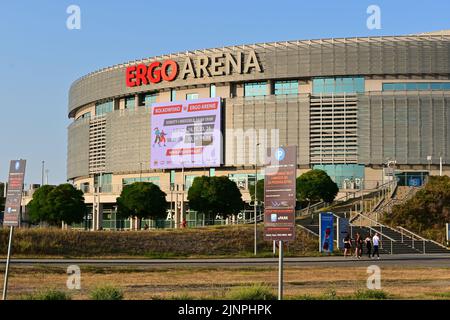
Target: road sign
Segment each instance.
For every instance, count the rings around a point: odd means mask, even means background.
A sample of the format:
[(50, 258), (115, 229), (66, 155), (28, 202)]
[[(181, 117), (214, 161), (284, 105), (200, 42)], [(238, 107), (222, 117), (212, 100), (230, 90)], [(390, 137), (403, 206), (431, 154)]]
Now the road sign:
[(295, 240), (295, 215), (296, 193), (296, 176), (297, 150), (297, 146), (277, 147), (269, 150), (265, 168), (264, 193), (265, 214), (264, 215), (264, 239), (268, 241), (291, 241)]
[(11, 160), (10, 165), (8, 184), (5, 206), (4, 219), (3, 225), (8, 226), (13, 226), (17, 227), (20, 223), (20, 217), (22, 194), (24, 182), (25, 170), (26, 164), (26, 160)]

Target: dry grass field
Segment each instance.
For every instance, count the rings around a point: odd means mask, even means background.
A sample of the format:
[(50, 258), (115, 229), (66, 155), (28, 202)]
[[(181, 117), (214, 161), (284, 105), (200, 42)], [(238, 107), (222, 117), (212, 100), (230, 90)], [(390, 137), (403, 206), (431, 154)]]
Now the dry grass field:
[[(81, 267), (81, 290), (68, 290), (66, 286), (67, 276), (63, 267), (37, 267), (12, 267), (9, 288), (9, 299), (20, 299), (26, 294), (51, 289), (66, 291), (74, 299), (88, 299), (90, 291), (96, 287), (109, 284), (121, 289), (126, 299), (224, 299), (231, 288), (244, 287), (257, 283), (266, 283), (276, 292), (277, 278), (277, 269), (273, 267), (243, 267), (209, 268), (182, 267), (172, 268), (116, 267)], [(321, 267), (288, 267), (285, 271), (285, 299), (294, 299), (317, 298), (323, 299), (336, 298), (352, 295), (358, 290), (365, 289), (367, 277), (366, 267), (354, 267), (341, 268)], [(390, 299), (450, 299), (450, 268), (412, 268), (386, 267), (381, 270), (381, 289), (388, 294)]]

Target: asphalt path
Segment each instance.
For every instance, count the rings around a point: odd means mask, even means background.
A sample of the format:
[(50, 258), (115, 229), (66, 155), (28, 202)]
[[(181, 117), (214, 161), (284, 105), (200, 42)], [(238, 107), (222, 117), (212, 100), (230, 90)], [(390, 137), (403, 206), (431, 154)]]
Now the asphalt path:
[[(276, 267), (278, 263), (278, 258), (238, 258), (216, 259), (152, 259), (147, 259), (10, 259), (11, 266), (53, 266), (84, 265), (110, 267), (146, 267), (150, 268), (155, 267), (228, 267)], [(332, 256), (318, 257), (298, 257), (294, 258), (290, 257), (284, 259), (285, 266), (306, 267), (314, 266), (319, 267), (365, 266), (374, 265), (382, 266), (403, 267), (421, 267), (450, 268), (450, 254), (403, 254), (401, 255), (382, 255), (379, 260), (375, 258), (371, 259), (364, 257), (357, 259), (353, 257)], [(4, 267), (6, 259), (0, 259), (0, 266)]]

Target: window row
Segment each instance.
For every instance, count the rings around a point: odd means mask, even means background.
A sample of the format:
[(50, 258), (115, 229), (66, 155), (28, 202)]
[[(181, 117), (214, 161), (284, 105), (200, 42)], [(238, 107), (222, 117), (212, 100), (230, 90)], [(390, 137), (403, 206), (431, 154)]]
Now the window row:
[(450, 82), (406, 82), (402, 83), (383, 83), (382, 88), (383, 91), (419, 91), (438, 90), (436, 91), (443, 90), (450, 90)]

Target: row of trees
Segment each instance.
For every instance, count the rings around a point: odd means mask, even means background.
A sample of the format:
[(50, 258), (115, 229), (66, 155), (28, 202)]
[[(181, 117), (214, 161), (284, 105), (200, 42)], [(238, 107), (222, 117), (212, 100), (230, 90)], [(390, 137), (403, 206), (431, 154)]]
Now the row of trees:
[[(55, 187), (47, 185), (41, 187), (33, 194), (33, 198), (27, 207), (31, 221), (35, 223), (44, 221), (52, 225), (57, 225), (63, 222), (69, 224), (82, 222), (87, 212), (82, 191), (75, 189), (71, 184), (63, 184)], [(189, 205), (191, 209), (212, 216), (219, 214), (226, 217), (236, 213), (244, 208), (244, 202), (240, 191), (235, 183), (225, 176), (210, 177), (206, 176), (201, 176), (195, 178), (188, 192)], [(146, 218), (157, 219), (165, 218), (168, 205), (166, 194), (157, 185), (147, 182), (137, 182), (130, 185), (126, 185), (117, 199), (117, 217), (125, 219), (131, 217), (142, 219)], [(308, 205), (321, 200), (328, 202), (332, 202), (338, 191), (338, 187), (323, 170), (312, 170), (297, 178), (297, 198), (301, 205)], [(257, 184), (257, 200), (262, 201), (264, 194), (264, 180), (259, 180)], [(253, 200), (254, 198), (254, 187), (249, 189)]]

